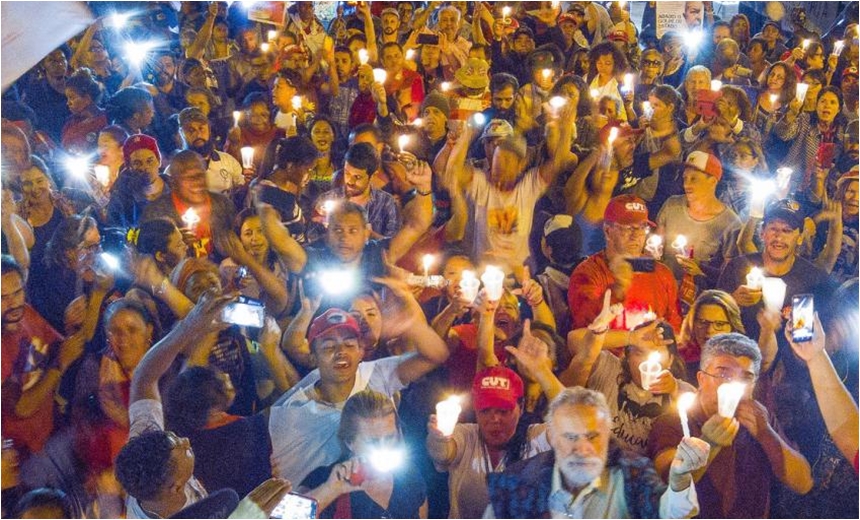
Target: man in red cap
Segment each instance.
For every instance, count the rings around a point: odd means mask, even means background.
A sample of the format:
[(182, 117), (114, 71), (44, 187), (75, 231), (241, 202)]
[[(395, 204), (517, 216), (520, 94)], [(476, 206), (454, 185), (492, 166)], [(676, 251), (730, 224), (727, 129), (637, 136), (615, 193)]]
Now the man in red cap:
[(113, 226), (126, 228), (138, 226), (146, 206), (170, 190), (168, 185), (160, 175), (162, 160), (159, 148), (154, 138), (144, 134), (135, 134), (126, 139), (122, 148), (126, 169), (119, 175), (107, 206), (108, 222)]
[(631, 195), (622, 195), (611, 199), (605, 210), (603, 228), (606, 240), (606, 248), (583, 261), (571, 274), (568, 298), (574, 329), (585, 327), (593, 321), (601, 311), (604, 294), (608, 289), (612, 293), (612, 303), (622, 303), (625, 310), (609, 328), (618, 329), (607, 334), (605, 345), (611, 347), (627, 345), (628, 330), (648, 319), (650, 313), (672, 325), (675, 331), (680, 330), (681, 320), (678, 304), (677, 286), (670, 270), (663, 264), (649, 257), (641, 258), (648, 233), (656, 225), (649, 220), (645, 201)]
[(725, 262), (737, 255), (736, 247), (737, 235), (742, 225), (738, 216), (717, 198), (716, 189), (723, 172), (720, 161), (714, 155), (700, 151), (694, 151), (687, 156), (683, 172), (683, 185), (685, 194), (671, 197), (665, 202), (657, 216), (657, 234), (663, 237), (667, 244), (673, 243), (679, 235), (685, 237), (687, 246), (682, 250), (665, 246), (663, 260), (679, 281), (687, 274), (693, 276), (698, 290), (712, 288), (716, 284), (721, 269)]
[(367, 388), (391, 396), (445, 362), (448, 356), (447, 346), (427, 323), (419, 306), (405, 288), (391, 284), (386, 289), (394, 303), (387, 296), (380, 305), (385, 321), (382, 332), (383, 338), (400, 337), (405, 343), (415, 345), (415, 352), (362, 363), (364, 351), (360, 341), (360, 326), (353, 316), (344, 310), (331, 308), (312, 322), (307, 335), (311, 358), (318, 368), (309, 374), (289, 391), (271, 408), (269, 426), (272, 445), (271, 461), (274, 474), (301, 483), (314, 468), (336, 463), (343, 452), (337, 434), (343, 405), (350, 396)]

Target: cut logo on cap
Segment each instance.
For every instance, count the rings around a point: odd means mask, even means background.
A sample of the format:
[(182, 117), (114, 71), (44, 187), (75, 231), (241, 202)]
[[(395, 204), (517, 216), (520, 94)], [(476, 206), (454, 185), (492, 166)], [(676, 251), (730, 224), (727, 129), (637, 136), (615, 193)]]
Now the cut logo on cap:
[(641, 203), (637, 202), (629, 202), (625, 204), (625, 209), (632, 211), (643, 212), (647, 212), (647, 210), (645, 206)]
[(510, 390), (510, 379), (505, 377), (493, 376), (486, 376), (481, 381), (481, 389), (489, 389)]

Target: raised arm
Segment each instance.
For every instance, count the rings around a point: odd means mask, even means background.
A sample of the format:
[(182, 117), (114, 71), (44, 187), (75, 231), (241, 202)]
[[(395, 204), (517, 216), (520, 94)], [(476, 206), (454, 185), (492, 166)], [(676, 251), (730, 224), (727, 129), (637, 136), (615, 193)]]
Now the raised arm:
[(306, 335), (313, 318), (321, 303), (322, 297), (318, 296), (314, 299), (307, 297), (303, 288), (304, 282), (298, 281), (301, 309), (289, 324), (280, 339), (280, 347), (289, 359), (307, 368), (315, 367)]
[(186, 51), (186, 58), (202, 59), (205, 49), (211, 39), (215, 21), (218, 13), (218, 2), (211, 2), (208, 7), (207, 17), (192, 43)]
[(281, 222), (277, 211), (270, 205), (257, 201), (256, 205), (261, 221), (264, 233), (269, 241), (271, 247), (291, 272), (296, 273), (303, 271), (307, 261), (307, 254), (300, 244), (293, 238)]
[(539, 173), (544, 182), (548, 185), (552, 184), (557, 176), (572, 162), (577, 159), (570, 151), (570, 145), (574, 126), (571, 122), (576, 120), (577, 111), (576, 106), (578, 102), (577, 96), (573, 96), (569, 102), (562, 108), (559, 119), (554, 123), (547, 124), (548, 133), (547, 138), (548, 144), (553, 141), (552, 137), (558, 136), (551, 149), (550, 160), (542, 163), (539, 168)]
[(563, 192), (566, 205), (566, 213), (572, 215), (578, 215), (584, 208), (589, 196), (589, 191), (587, 187), (587, 180), (592, 170), (598, 164), (598, 160), (605, 152), (602, 147), (598, 147), (591, 152), (576, 168), (566, 183)]
[(432, 224), (433, 216), (432, 185), (432, 172), (429, 165), (422, 161), (417, 164), (413, 170), (406, 172), (406, 180), (416, 189), (416, 194), (403, 209), (403, 226), (391, 239), (388, 250), (388, 258), (391, 263), (397, 263), (430, 228)]
[(256, 260), (245, 248), (236, 234), (230, 231), (222, 235), (214, 237), (216, 249), (224, 255), (230, 257), (238, 264), (246, 267), (257, 281), (262, 291), (262, 298), (269, 313), (273, 316), (279, 316), (283, 312), (289, 298), (285, 284), (277, 276), (274, 272)]
[(75, 51), (69, 62), (70, 69), (76, 69), (87, 65), (84, 61), (84, 58), (89, 50), (90, 45), (97, 31), (103, 28), (103, 18), (98, 18), (87, 28), (77, 46)]
[(489, 368), (497, 366), (501, 363), (495, 353), (495, 313), (498, 306), (498, 301), (490, 301), (487, 297), (486, 289), (482, 289), (479, 294), (476, 304), (477, 310), (479, 317), (477, 341), (477, 347), (478, 351), (476, 368), (476, 372)]

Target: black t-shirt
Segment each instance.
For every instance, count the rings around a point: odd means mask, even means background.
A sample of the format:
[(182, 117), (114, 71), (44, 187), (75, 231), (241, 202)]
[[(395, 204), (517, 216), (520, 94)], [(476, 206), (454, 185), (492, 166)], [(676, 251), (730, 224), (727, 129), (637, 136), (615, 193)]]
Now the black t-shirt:
[[(425, 483), (420, 474), (407, 459), (400, 471), (394, 474), (394, 484), (387, 510), (375, 502), (363, 491), (351, 492), (348, 496), (351, 514), (347, 518), (419, 518), (419, 509), (427, 498)], [(342, 460), (332, 465), (317, 468), (307, 476), (301, 485), (310, 489), (314, 489), (326, 482), (332, 470)], [(318, 518), (333, 518), (339, 501), (344, 498), (340, 497), (319, 513)]]

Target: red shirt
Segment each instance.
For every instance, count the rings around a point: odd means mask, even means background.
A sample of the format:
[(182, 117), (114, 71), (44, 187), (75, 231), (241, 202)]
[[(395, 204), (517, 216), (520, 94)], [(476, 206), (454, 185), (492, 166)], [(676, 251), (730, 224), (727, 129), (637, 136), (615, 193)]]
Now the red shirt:
[(33, 453), (40, 451), (53, 431), (53, 418), (54, 410), (53, 393), (49, 394), (33, 416), (24, 418), (17, 416), (14, 410), (22, 392), (29, 389), (44, 377), (50, 361), (63, 337), (49, 325), (45, 319), (30, 307), (26, 306), (19, 330), (15, 332), (2, 334), (2, 403), (2, 435), (4, 439), (12, 439), (17, 446), (25, 446)]
[[(476, 324), (465, 324), (452, 327), (459, 337), (460, 343), (459, 348), (452, 352), (445, 365), (449, 373), (449, 382), (452, 387), (463, 392), (470, 392), (477, 369), (477, 338), (478, 328)], [(496, 356), (503, 364), (507, 357), (507, 352), (504, 348), (504, 343), (495, 342), (494, 349)]]
[[(624, 301), (620, 302), (613, 297), (612, 303), (623, 303), (626, 312), (611, 325), (613, 329), (628, 330), (629, 326), (634, 320), (634, 315), (652, 311), (659, 318), (669, 323), (677, 334), (680, 330), (682, 318), (680, 314), (676, 282), (670, 269), (660, 262), (655, 262), (655, 271), (651, 273), (634, 273), (632, 283), (625, 296)], [(572, 273), (568, 292), (568, 298), (573, 328), (583, 328), (590, 324), (599, 314), (602, 309), (605, 291), (611, 287), (615, 280), (607, 262), (605, 251), (601, 251), (582, 262)]]

